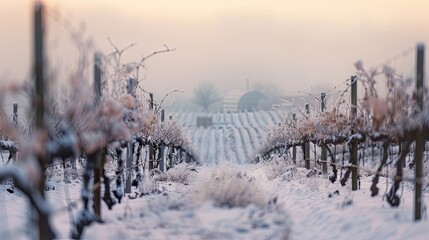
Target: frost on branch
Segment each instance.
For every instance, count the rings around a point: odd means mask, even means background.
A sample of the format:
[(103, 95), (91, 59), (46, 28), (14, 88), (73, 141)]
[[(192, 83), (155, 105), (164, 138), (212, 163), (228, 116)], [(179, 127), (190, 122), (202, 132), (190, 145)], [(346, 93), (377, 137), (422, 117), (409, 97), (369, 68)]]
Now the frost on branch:
[[(411, 80), (400, 75), (391, 66), (383, 66), (381, 71), (374, 69), (369, 71), (365, 70), (362, 62), (358, 60), (355, 64), (357, 71), (357, 79), (364, 91), (363, 97), (359, 99), (357, 107), (357, 116), (350, 118), (350, 107), (339, 108), (346, 100), (340, 99), (337, 106), (326, 112), (316, 114), (316, 117), (307, 116), (300, 111), (303, 116), (294, 121), (287, 119), (279, 126), (274, 127), (266, 140), (265, 146), (260, 150), (263, 154), (279, 147), (289, 150), (292, 146), (298, 146), (307, 141), (326, 148), (331, 159), (334, 176), (331, 180), (336, 180), (336, 166), (335, 162), (337, 155), (330, 147), (355, 143), (359, 144), (363, 143), (367, 144), (382, 143), (381, 160), (375, 172), (371, 189), (371, 196), (378, 195), (379, 190), (377, 186), (379, 178), (382, 174), (383, 167), (388, 164), (389, 150), (392, 146), (400, 146), (402, 155), (395, 160), (396, 172), (395, 180), (388, 194), (387, 200), (391, 206), (398, 206), (400, 202), (396, 193), (403, 176), (403, 168), (410, 149), (411, 143), (415, 141), (418, 135), (429, 136), (429, 109), (426, 105), (422, 110), (415, 101), (421, 98), (427, 102), (427, 89), (415, 90)], [(381, 95), (378, 91), (378, 84), (385, 83), (386, 94)], [(340, 183), (345, 184), (352, 168), (347, 166), (348, 170)], [(408, 167), (414, 167), (414, 161), (412, 157)], [(341, 96), (345, 95), (346, 89)]]

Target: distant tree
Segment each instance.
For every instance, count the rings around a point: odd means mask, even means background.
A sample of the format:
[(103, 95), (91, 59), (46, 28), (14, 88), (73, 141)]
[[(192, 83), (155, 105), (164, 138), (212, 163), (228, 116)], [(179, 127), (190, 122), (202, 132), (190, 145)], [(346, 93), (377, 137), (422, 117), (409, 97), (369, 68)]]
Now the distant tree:
[(280, 88), (274, 84), (257, 82), (253, 84), (253, 90), (258, 91), (264, 94), (265, 96), (264, 98), (260, 99), (259, 103), (255, 106), (253, 107), (257, 110), (266, 110), (271, 109), (273, 105), (276, 105), (281, 103), (279, 99), (279, 96), (281, 96)]
[(217, 90), (212, 84), (208, 83), (201, 83), (194, 91), (194, 96), (192, 100), (196, 104), (201, 106), (205, 111), (208, 111), (209, 107), (216, 102), (220, 101), (220, 98)]
[(253, 84), (252, 90), (258, 91), (266, 95), (267, 96), (273, 96), (277, 97), (281, 95), (281, 93), (279, 90), (280, 88), (274, 84), (257, 82)]

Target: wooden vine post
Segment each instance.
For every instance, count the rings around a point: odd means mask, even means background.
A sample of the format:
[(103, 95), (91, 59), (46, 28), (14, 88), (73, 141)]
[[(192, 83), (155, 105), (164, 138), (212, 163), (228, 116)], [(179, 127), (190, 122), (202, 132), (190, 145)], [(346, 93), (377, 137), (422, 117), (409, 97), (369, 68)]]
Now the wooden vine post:
[[(420, 130), (416, 135), (415, 160), (415, 186), (414, 217), (415, 221), (421, 220), (422, 214), (422, 163), (425, 141), (423, 134), (420, 134)], [(416, 79), (416, 86), (418, 110), (423, 111), (424, 76), (424, 54), (425, 48), (423, 43), (419, 43), (417, 46), (417, 50)]]
[(16, 127), (18, 126), (18, 103), (14, 102), (16, 103), (13, 103), (13, 122)]
[[(132, 164), (133, 166), (134, 150), (134, 143), (135, 141), (133, 136), (132, 138), (127, 144), (127, 157), (126, 166), (127, 170), (126, 173), (126, 180), (124, 192), (127, 193), (131, 193), (132, 181), (132, 173), (133, 169)], [(135, 98), (135, 90), (138, 83), (136, 79), (132, 78), (129, 78), (127, 84), (127, 93), (131, 95)]]
[(165, 111), (163, 108), (161, 111), (161, 123), (164, 123), (165, 119)]
[[(34, 52), (35, 76), (35, 93), (33, 101), (33, 105), (35, 108), (35, 124), (37, 131), (45, 128), (44, 124), (45, 102), (45, 94), (44, 67), (44, 33), (43, 16), (44, 8), (43, 3), (37, 1), (35, 4), (34, 34), (35, 40)], [(44, 181), (43, 177), (38, 184), (41, 195), (44, 196), (45, 192)], [(41, 156), (38, 156), (39, 164), (43, 170), (47, 159)]]
[[(34, 21), (35, 25), (34, 31), (35, 37), (34, 55), (35, 73), (35, 93), (33, 101), (33, 104), (36, 109), (35, 112), (36, 113), (35, 120), (36, 129), (40, 130), (44, 128), (44, 114), (45, 110), (44, 93), (45, 88), (44, 75), (44, 54), (43, 50), (44, 44), (43, 35), (44, 31), (43, 20), (43, 4), (40, 2), (35, 2), (35, 17)], [(39, 183), (39, 190), (42, 196), (44, 196), (45, 189), (44, 188), (44, 178), (42, 178)], [(43, 170), (45, 163), (45, 159), (40, 156), (38, 156), (39, 163)]]
[[(42, 131), (46, 129), (44, 116), (45, 112), (45, 94), (49, 92), (45, 83), (44, 74), (44, 27), (45, 29), (44, 20), (44, 6), (42, 1), (36, 1), (34, 5), (34, 52), (33, 59), (35, 79), (35, 93), (32, 101), (35, 108), (35, 121), (36, 131)], [(50, 223), (42, 219), (39, 214), (38, 225), (38, 235), (39, 239), (55, 239), (55, 234), (51, 230), (49, 225)], [(44, 171), (48, 156), (40, 155), (37, 157), (41, 168), (42, 174), (41, 172), (42, 177), (38, 183), (38, 189), (43, 199), (45, 194)]]
[[(296, 163), (296, 148), (295, 143), (292, 148), (292, 158), (295, 165)], [(293, 113), (292, 116), (294, 124), (296, 125), (296, 113)]]
[(153, 93), (149, 93), (150, 99), (150, 108), (153, 112), (154, 108), (154, 98)]
[[(359, 174), (357, 166), (358, 166), (358, 148), (356, 140), (351, 142), (350, 155), (350, 159), (351, 163), (353, 166), (351, 170), (352, 180), (352, 189), (353, 191), (358, 190), (358, 174)], [(356, 117), (357, 115), (357, 77), (355, 76), (351, 76), (351, 109), (350, 116), (352, 122)], [(354, 132), (352, 129), (352, 134), (354, 134)]]
[[(18, 128), (18, 103), (14, 102), (16, 103), (13, 103), (13, 122), (16, 128)], [(12, 158), (13, 162), (16, 163), (17, 158), (17, 154), (19, 153), (15, 152), (14, 151)]]
[[(159, 152), (160, 150), (159, 157), (159, 168), (161, 172), (164, 172), (165, 170), (165, 160), (164, 153), (165, 155), (164, 149), (165, 151), (165, 146), (164, 142), (162, 142), (160, 143)], [(163, 108), (161, 111), (161, 126), (163, 126), (165, 118), (165, 112)]]
[[(148, 169), (149, 171), (153, 169), (154, 167), (154, 155), (153, 142), (150, 142), (149, 145), (149, 149), (148, 154), (149, 156), (148, 161), (149, 159), (148, 165)], [(150, 108), (153, 112), (154, 108), (154, 104), (153, 93), (149, 93), (150, 99)]]
[(182, 163), (183, 161), (183, 150), (180, 146), (179, 148), (179, 163)]
[[(99, 149), (97, 154), (95, 166), (94, 171), (94, 186), (99, 186), (94, 189), (94, 211), (96, 216), (96, 220), (100, 222), (101, 220), (101, 179), (103, 168), (103, 164), (102, 162), (104, 157), (103, 154), (103, 150)], [(101, 74), (102, 76), (101, 67), (101, 58), (100, 54), (96, 52), (94, 55), (94, 83), (93, 83), (95, 98), (95, 103), (97, 106), (100, 104), (101, 94)]]
[[(168, 158), (169, 160), (168, 165), (170, 168), (174, 165), (173, 164), (174, 158), (173, 160), (174, 154), (173, 155), (174, 151), (174, 146), (173, 142), (170, 141), (169, 146), (169, 154)], [(172, 116), (170, 114), (169, 118), (169, 121), (172, 121)]]
[(132, 180), (131, 180), (133, 168), (132, 166), (133, 160), (134, 150), (133, 152), (134, 147), (133, 140), (129, 140), (127, 144), (127, 159), (126, 164), (127, 168), (126, 175), (126, 182), (124, 192), (127, 193), (131, 193)]
[[(35, 88), (34, 105), (36, 109), (36, 117), (35, 115), (36, 128), (40, 129), (44, 127), (44, 115), (45, 109), (44, 92), (45, 88), (44, 75), (44, 37), (43, 14), (44, 8), (42, 2), (35, 2), (35, 17), (34, 21), (35, 25), (34, 31), (35, 37), (34, 55), (35, 73)], [(42, 195), (45, 190), (41, 191)]]
[[(321, 147), (321, 154), (322, 166), (322, 170), (323, 174), (326, 174), (327, 172), (327, 150), (325, 146), (323, 144)], [(326, 95), (325, 93), (321, 93), (321, 112), (323, 113), (326, 109)]]
[[(305, 167), (306, 169), (310, 169), (310, 142), (309, 140), (305, 140), (304, 147), (304, 153)], [(305, 107), (307, 116), (310, 117), (310, 108), (309, 104), (306, 104)]]

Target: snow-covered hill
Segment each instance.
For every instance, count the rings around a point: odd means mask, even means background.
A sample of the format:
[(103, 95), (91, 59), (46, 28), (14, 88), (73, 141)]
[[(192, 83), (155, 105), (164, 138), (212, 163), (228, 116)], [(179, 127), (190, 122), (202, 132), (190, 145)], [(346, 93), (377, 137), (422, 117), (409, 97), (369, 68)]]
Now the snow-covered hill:
[[(199, 154), (199, 160), (203, 163), (211, 165), (223, 160), (228, 160), (238, 163), (245, 163), (254, 159), (257, 151), (264, 141), (269, 130), (272, 126), (282, 122), (285, 116), (280, 111), (271, 111), (248, 112), (230, 113), (208, 113), (180, 112), (172, 113), (172, 116), (180, 121), (182, 121), (186, 129), (191, 135), (195, 148)], [(206, 128), (197, 126), (197, 117), (211, 117), (212, 121), (212, 125)]]

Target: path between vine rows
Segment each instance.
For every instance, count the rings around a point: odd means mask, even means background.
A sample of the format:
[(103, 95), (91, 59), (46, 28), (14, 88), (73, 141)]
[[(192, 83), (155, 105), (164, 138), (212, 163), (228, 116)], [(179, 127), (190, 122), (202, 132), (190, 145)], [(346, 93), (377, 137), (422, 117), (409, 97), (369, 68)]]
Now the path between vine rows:
[[(160, 184), (161, 193), (130, 200), (126, 199), (122, 204), (116, 205), (111, 212), (104, 205), (103, 214), (104, 224), (93, 223), (84, 233), (84, 239), (427, 239), (429, 232), (429, 225), (426, 212), (424, 221), (417, 223), (412, 222), (413, 202), (413, 193), (409, 187), (404, 188), (401, 205), (397, 208), (390, 208), (380, 195), (371, 199), (369, 190), (371, 177), (363, 178), (361, 189), (355, 192), (350, 192), (350, 186), (341, 187), (338, 183), (332, 184), (321, 176), (310, 178), (303, 177), (307, 170), (300, 169), (294, 174), (286, 173), (271, 180), (266, 179), (271, 168), (266, 165), (243, 165), (235, 167), (255, 178), (252, 184), (258, 184), (260, 191), (256, 194), (261, 194), (267, 201), (276, 198), (276, 203), (260, 207), (253, 205), (245, 207), (225, 208), (217, 207), (210, 201), (195, 201), (196, 192), (201, 190), (202, 179), (207, 179), (216, 167), (197, 167), (198, 173), (193, 173), (189, 184), (166, 182)], [(26, 200), (19, 193), (11, 194), (1, 188), (0, 197), (0, 235), (0, 239), (28, 239), (26, 233), (29, 208)], [(55, 188), (47, 193), (50, 202), (56, 212), (53, 216), (53, 224), (60, 239), (68, 238), (70, 216), (63, 209), (67, 204), (67, 195), (71, 201), (78, 200), (81, 183), (78, 179), (66, 185), (59, 177), (51, 183)], [(379, 185), (381, 196), (385, 188), (385, 179), (381, 178)], [(425, 194), (424, 202), (428, 203), (428, 196)], [(77, 209), (73, 207), (73, 213), (76, 214)], [(333, 194), (338, 189), (340, 194)]]

